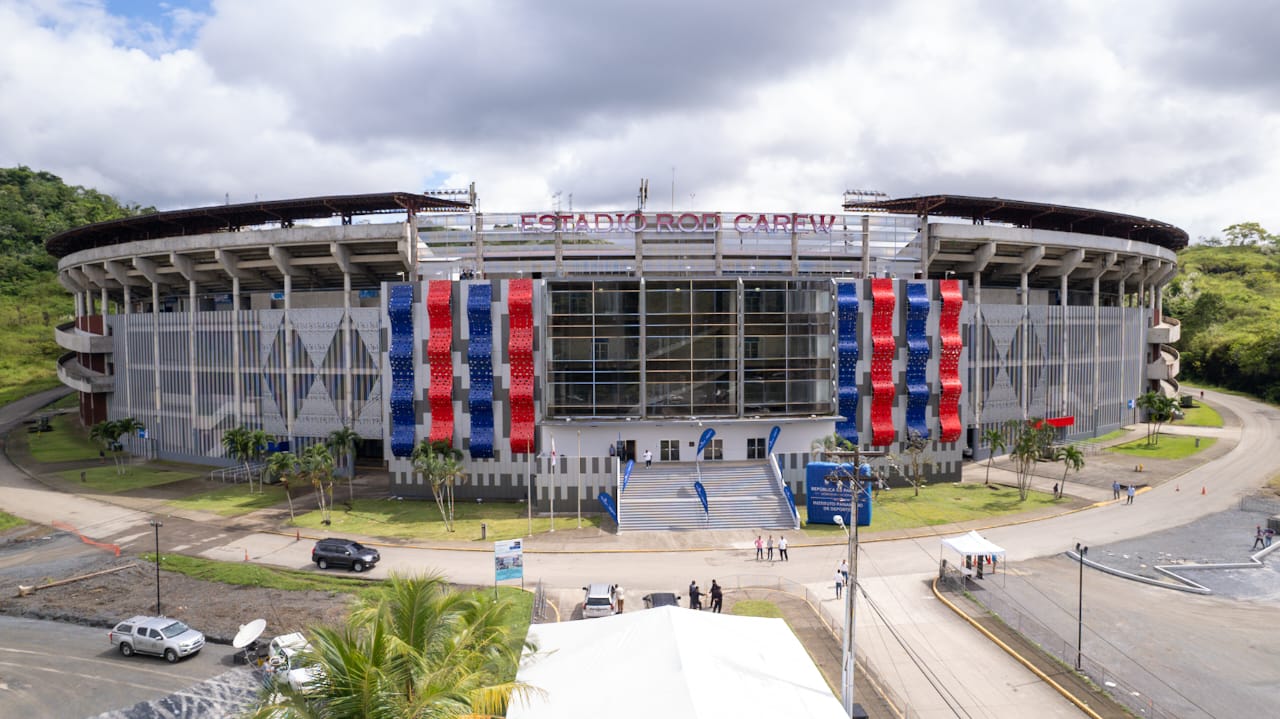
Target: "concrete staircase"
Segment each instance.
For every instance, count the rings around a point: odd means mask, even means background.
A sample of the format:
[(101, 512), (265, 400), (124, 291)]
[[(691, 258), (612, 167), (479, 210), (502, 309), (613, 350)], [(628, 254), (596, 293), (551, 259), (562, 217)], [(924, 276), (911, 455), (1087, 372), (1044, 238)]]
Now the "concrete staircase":
[(731, 462), (711, 461), (702, 463), (701, 480), (707, 494), (710, 515), (705, 514), (694, 487), (699, 472), (695, 463), (660, 462), (650, 467), (636, 466), (619, 501), (620, 532), (633, 531), (725, 529), (794, 529), (795, 523), (786, 499), (775, 482), (768, 462)]

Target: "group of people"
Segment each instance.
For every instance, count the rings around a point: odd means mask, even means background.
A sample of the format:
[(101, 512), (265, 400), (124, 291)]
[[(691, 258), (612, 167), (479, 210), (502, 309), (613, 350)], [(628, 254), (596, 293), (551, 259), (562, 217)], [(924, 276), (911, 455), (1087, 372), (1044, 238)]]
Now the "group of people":
[(1275, 530), (1269, 527), (1264, 530), (1260, 525), (1256, 525), (1255, 540), (1252, 549), (1257, 549), (1271, 546), (1275, 534)]
[[(1125, 488), (1126, 496), (1126, 504), (1133, 504), (1134, 498), (1136, 494), (1136, 489), (1134, 485), (1130, 484)], [(1113, 480), (1112, 488), (1113, 492), (1113, 499), (1117, 500), (1120, 499), (1122, 489), (1122, 485), (1117, 480)]]
[[(721, 613), (723, 604), (723, 591), (721, 587), (714, 578), (708, 593), (710, 600), (710, 610), (715, 613)], [(689, 601), (689, 608), (699, 610), (703, 609), (701, 598), (703, 593), (698, 586), (695, 580), (691, 580), (688, 591)]]
[(847, 560), (842, 559), (836, 569), (834, 578), (836, 598), (838, 599), (842, 597), (844, 587), (848, 584), (849, 578), (849, 566)]
[[(759, 561), (765, 558), (765, 553), (767, 549), (767, 560), (771, 562), (774, 561), (775, 540), (773, 536), (769, 535), (767, 542), (762, 539), (762, 535), (757, 535), (754, 544), (756, 552), (756, 560)], [(779, 560), (784, 561), (789, 561), (788, 552), (788, 544), (785, 536), (780, 535), (776, 544), (779, 554)]]

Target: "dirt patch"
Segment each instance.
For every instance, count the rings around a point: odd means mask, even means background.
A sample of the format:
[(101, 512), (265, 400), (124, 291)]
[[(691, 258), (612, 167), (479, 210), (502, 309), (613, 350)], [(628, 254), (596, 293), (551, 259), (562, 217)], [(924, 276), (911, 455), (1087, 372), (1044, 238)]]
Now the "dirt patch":
[[(154, 565), (136, 558), (118, 557), (80, 544), (74, 537), (61, 533), (36, 538), (28, 537), (0, 545), (0, 614), (62, 621), (106, 628), (132, 615), (156, 613), (156, 577)], [(204, 633), (210, 642), (229, 643), (241, 625), (259, 617), (267, 620), (267, 637), (304, 629), (311, 625), (340, 623), (346, 615), (352, 600), (349, 594), (319, 591), (289, 591), (209, 582), (162, 570), (160, 574), (161, 611), (167, 616), (178, 618)], [(19, 585), (38, 586), (118, 567), (117, 571), (37, 591), (27, 596), (17, 596)]]

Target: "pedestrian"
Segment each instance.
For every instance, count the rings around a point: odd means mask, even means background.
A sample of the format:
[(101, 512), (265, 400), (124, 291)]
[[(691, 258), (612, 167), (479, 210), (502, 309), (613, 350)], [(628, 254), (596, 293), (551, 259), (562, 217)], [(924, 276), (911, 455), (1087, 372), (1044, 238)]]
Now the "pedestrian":
[(756, 553), (756, 560), (759, 561), (763, 559), (763, 543), (762, 538), (759, 534), (754, 542)]
[(787, 541), (784, 536), (780, 536), (778, 544), (779, 553), (781, 561), (789, 561), (787, 550)]
[(1265, 546), (1265, 535), (1260, 525), (1256, 525), (1255, 538), (1252, 548), (1250, 549), (1258, 549)]
[(702, 609), (700, 597), (701, 596), (701, 592), (695, 580), (692, 579), (688, 590), (689, 598), (689, 609), (700, 610)]
[(847, 560), (842, 559), (837, 571), (839, 572), (847, 584), (849, 569)]
[(650, 449), (646, 449), (643, 456), (646, 468), (650, 467), (652, 463), (652, 453)]
[(622, 613), (624, 609), (624, 589), (622, 585), (617, 585), (615, 591), (615, 596), (617, 608), (617, 613)]
[(1060, 497), (1059, 491), (1059, 487), (1058, 483), (1054, 483), (1052, 490), (1054, 500)]
[(1200, 399), (1203, 400), (1204, 398), (1204, 392), (1202, 389), (1200, 392)]
[(711, 606), (711, 610), (715, 613), (721, 613), (723, 600), (723, 591), (721, 586), (713, 579), (710, 590)]
[(615, 445), (611, 443), (608, 450), (609, 457), (615, 457), (617, 452)]
[(1134, 485), (1130, 484), (1127, 489), (1127, 497), (1126, 504), (1133, 504), (1136, 490)]
[(1264, 545), (1269, 548), (1272, 544), (1272, 541), (1275, 534), (1275, 530), (1269, 527), (1264, 533)]
[(842, 595), (842, 591), (846, 578), (846, 577), (841, 571), (836, 571), (834, 578), (836, 599), (840, 599)]
[(1112, 488), (1113, 492), (1113, 500), (1118, 500), (1120, 497), (1121, 486), (1118, 480), (1113, 480)]
[(768, 561), (772, 562), (774, 559), (774, 539), (771, 534), (768, 539), (766, 544), (767, 550), (767, 555)]

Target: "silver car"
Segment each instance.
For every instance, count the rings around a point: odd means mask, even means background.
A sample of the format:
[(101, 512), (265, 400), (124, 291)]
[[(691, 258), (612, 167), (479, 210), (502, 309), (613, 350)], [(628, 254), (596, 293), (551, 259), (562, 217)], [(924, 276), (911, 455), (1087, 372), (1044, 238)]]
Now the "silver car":
[(181, 658), (197, 653), (205, 644), (205, 638), (203, 634), (172, 618), (140, 616), (135, 616), (116, 625), (109, 633), (109, 641), (126, 657), (136, 653), (162, 656), (171, 663), (176, 662)]

